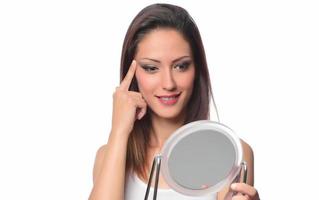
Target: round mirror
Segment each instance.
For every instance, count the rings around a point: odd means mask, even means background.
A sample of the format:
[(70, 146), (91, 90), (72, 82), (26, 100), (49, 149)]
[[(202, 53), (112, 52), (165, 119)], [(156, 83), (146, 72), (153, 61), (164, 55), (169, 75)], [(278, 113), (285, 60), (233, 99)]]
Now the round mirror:
[(161, 152), (162, 162), (161, 171), (168, 185), (177, 192), (190, 196), (199, 196), (220, 191), (224, 187), (232, 182), (240, 172), (242, 160), (242, 147), (239, 139), (233, 131), (228, 127), (220, 123), (207, 120), (200, 120), (185, 125), (174, 132), (166, 142)]

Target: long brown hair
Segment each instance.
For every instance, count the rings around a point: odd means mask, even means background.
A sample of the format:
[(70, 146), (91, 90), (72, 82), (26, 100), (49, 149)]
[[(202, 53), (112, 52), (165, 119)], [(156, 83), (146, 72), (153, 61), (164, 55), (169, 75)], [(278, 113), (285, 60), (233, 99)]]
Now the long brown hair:
[[(204, 49), (201, 37), (198, 29), (194, 21), (185, 9), (178, 6), (167, 4), (153, 4), (142, 9), (132, 21), (127, 31), (122, 48), (120, 80), (122, 81), (126, 74), (131, 63), (135, 56), (138, 44), (146, 34), (155, 29), (160, 28), (171, 28), (182, 34), (182, 35), (189, 44), (191, 48), (195, 66), (195, 76), (193, 92), (187, 106), (186, 116), (184, 124), (198, 120), (209, 119), (209, 109), (210, 99), (212, 96), (210, 78)], [(151, 128), (151, 121), (149, 109), (148, 110), (145, 116), (140, 120), (136, 120), (132, 131), (128, 140), (126, 164), (126, 171), (131, 170), (140, 176), (146, 179), (148, 169), (145, 168), (148, 166), (147, 159), (147, 151), (150, 137), (149, 136)], [(136, 78), (134, 77), (130, 86), (130, 91), (139, 91)]]

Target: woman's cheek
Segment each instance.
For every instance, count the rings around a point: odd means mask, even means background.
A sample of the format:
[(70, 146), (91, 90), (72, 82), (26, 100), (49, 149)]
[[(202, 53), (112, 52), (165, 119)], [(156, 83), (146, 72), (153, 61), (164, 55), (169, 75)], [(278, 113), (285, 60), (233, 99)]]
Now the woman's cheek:
[(155, 91), (154, 84), (156, 87), (156, 79), (153, 77), (148, 76), (144, 74), (140, 73), (139, 75), (138, 73), (136, 79), (137, 77), (138, 87), (140, 92), (143, 96), (145, 98), (150, 98), (155, 95)]
[(180, 88), (184, 90), (188, 90), (188, 91), (193, 89), (194, 83), (194, 77), (195, 79), (194, 71), (192, 70), (187, 73), (183, 74), (178, 81), (179, 85)]

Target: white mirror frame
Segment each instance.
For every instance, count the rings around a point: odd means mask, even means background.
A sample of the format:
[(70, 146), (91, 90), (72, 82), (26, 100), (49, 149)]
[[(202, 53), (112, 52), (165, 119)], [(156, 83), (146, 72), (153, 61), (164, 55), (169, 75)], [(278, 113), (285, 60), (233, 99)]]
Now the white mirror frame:
[[(153, 199), (156, 199), (157, 188), (158, 180), (158, 176), (160, 168), (161, 168), (163, 176), (168, 185), (175, 191), (188, 196), (201, 196), (212, 193), (215, 193), (219, 191), (228, 184), (232, 183), (239, 173), (242, 168), (244, 164), (245, 174), (247, 173), (246, 168), (245, 161), (243, 161), (243, 151), (241, 143), (239, 138), (232, 129), (225, 125), (221, 123), (208, 120), (199, 120), (187, 124), (181, 127), (174, 132), (168, 139), (165, 143), (162, 150), (160, 154), (155, 157), (150, 175), (149, 184), (146, 192), (145, 199), (147, 199), (149, 191), (150, 183), (152, 179), (154, 168), (157, 168), (155, 184), (154, 197)], [(200, 130), (211, 130), (219, 132), (224, 135), (230, 140), (234, 147), (236, 154), (235, 162), (226, 178), (215, 185), (210, 187), (199, 190), (193, 190), (183, 187), (174, 181), (169, 171), (168, 162), (170, 154), (175, 146), (180, 141), (185, 137)], [(246, 179), (246, 177), (243, 178)]]

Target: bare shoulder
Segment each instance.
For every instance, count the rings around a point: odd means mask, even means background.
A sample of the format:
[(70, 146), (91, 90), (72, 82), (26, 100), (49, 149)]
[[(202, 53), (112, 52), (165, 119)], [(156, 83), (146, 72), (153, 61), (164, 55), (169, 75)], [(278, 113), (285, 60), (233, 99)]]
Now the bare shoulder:
[(245, 160), (245, 158), (248, 159), (253, 159), (254, 157), (254, 155), (253, 150), (249, 144), (244, 141), (245, 140), (240, 139), (242, 145), (243, 151), (243, 156)]
[(102, 145), (98, 150), (97, 150), (94, 164), (93, 173), (93, 183), (97, 182), (96, 181), (102, 166), (103, 160), (105, 156), (107, 149), (107, 144)]

